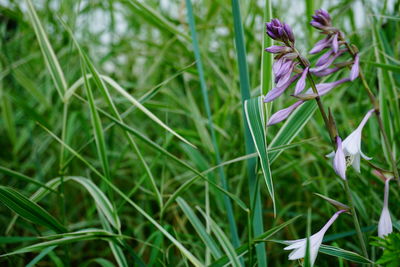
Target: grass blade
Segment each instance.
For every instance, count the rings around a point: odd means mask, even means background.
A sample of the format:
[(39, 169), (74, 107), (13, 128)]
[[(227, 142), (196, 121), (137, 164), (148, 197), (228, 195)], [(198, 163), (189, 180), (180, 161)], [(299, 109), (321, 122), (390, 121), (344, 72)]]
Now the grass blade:
[(261, 96), (256, 98), (250, 99), (245, 101), (245, 108), (246, 120), (248, 124), (258, 155), (260, 159), (260, 163), (267, 188), (272, 200), (274, 209), (274, 214), (276, 213), (274, 191), (271, 171), (270, 168), (269, 160), (266, 141), (265, 137), (264, 124), (265, 119), (263, 107), (263, 97)]
[[(250, 86), (246, 54), (244, 35), (240, 10), (240, 5), (238, 0), (232, 0), (232, 9), (234, 24), (236, 49), (239, 71), (239, 77), (243, 110), (243, 116), (245, 119), (244, 106), (244, 101), (250, 98)], [(247, 163), (248, 171), (250, 198), (251, 202), (255, 201), (254, 210), (250, 210), (253, 214), (253, 232), (256, 237), (263, 232), (263, 221), (261, 199), (261, 195), (256, 174), (256, 159), (249, 159)], [(251, 154), (255, 152), (255, 149), (247, 123), (244, 121), (246, 154)], [(258, 263), (259, 266), (263, 267), (267, 266), (267, 258), (264, 244), (259, 244), (256, 248)]]
[(3, 186), (0, 186), (0, 201), (9, 208), (22, 217), (27, 220), (40, 225), (45, 226), (59, 233), (66, 232), (66, 228), (57, 220), (41, 207), (15, 190), (11, 188)]
[[(197, 35), (191, 0), (186, 0), (187, 15), (190, 28), (196, 62), (200, 82), (204, 105), (208, 121), (208, 125), (211, 136), (213, 148), (215, 153), (215, 157), (217, 165), (220, 165), (221, 161), (221, 158), (213, 123), (211, 110), (209, 102), (208, 91), (207, 85), (205, 79), (203, 67)], [(224, 196), (224, 203), (229, 223), (230, 234), (235, 246), (239, 246), (239, 238), (236, 224), (233, 212), (232, 204), (230, 200), (227, 196)], [(228, 185), (223, 168), (218, 168), (218, 173), (222, 187), (223, 188), (228, 191)]]

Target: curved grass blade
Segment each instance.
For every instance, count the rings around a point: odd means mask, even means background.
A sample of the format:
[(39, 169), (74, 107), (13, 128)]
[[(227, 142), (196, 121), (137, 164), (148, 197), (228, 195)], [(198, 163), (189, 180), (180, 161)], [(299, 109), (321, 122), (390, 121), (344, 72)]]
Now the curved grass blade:
[(188, 250), (173, 236), (147, 213), (137, 204), (134, 202), (127, 196), (117, 187), (112, 183), (105, 177), (93, 166), (88, 162), (79, 154), (77, 152), (46, 128), (41, 125), (40, 126), (56, 140), (64, 146), (69, 152), (73, 154), (87, 166), (98, 176), (113, 190), (143, 216), (170, 240), (181, 252), (194, 266), (203, 266), (203, 264)]
[[(208, 218), (210, 222), (211, 229), (214, 234), (218, 240), (222, 248), (226, 254), (229, 260), (229, 262), (232, 266), (236, 267), (241, 266), (241, 264), (239, 260), (239, 256), (237, 255), (235, 250), (232, 244), (227, 237), (220, 227), (210, 218)], [(199, 208), (198, 209), (205, 219), (207, 219), (206, 213)]]
[[(243, 113), (243, 118), (245, 118), (244, 105), (244, 101), (250, 98), (250, 86), (248, 69), (246, 55), (246, 49), (240, 7), (240, 2), (237, 0), (231, 0), (234, 26), (236, 50), (239, 72), (239, 76)], [(248, 182), (251, 202), (255, 202), (253, 211), (252, 207), (250, 211), (253, 219), (252, 226), (254, 235), (256, 236), (264, 231), (263, 214), (260, 189), (256, 173), (256, 159), (248, 159), (247, 164)], [(250, 154), (255, 152), (255, 149), (248, 126), (244, 119), (245, 140), (246, 154)], [(264, 244), (259, 244), (256, 249), (257, 253), (258, 265), (261, 267), (267, 266), (267, 257)], [(249, 236), (249, 240), (253, 237)]]
[(36, 35), (45, 60), (46, 65), (49, 72), (53, 80), (58, 93), (63, 100), (64, 94), (68, 86), (61, 68), (57, 58), (53, 50), (39, 19), (36, 12), (31, 0), (26, 0), (27, 8), (30, 19)]
[(204, 243), (210, 250), (212, 254), (216, 259), (222, 256), (221, 250), (219, 248), (212, 237), (208, 234), (204, 226), (196, 215), (186, 202), (185, 200), (179, 197), (176, 200), (180, 207), (183, 211), (190, 222)]
[(92, 240), (112, 240), (118, 237), (123, 238), (124, 236), (112, 234), (104, 230), (96, 229), (86, 230), (82, 231), (67, 233), (59, 235), (56, 235), (44, 237), (41, 238), (48, 238), (53, 240), (42, 242), (22, 248), (6, 254), (0, 255), (0, 257), (10, 256), (13, 255), (26, 253), (38, 251), (48, 248), (48, 247), (62, 245), (71, 243), (76, 242)]
[(336, 247), (325, 245), (321, 245), (319, 251), (322, 253), (332, 256), (345, 259), (346, 260), (358, 263), (366, 264), (370, 264), (373, 263), (373, 262), (366, 258), (354, 252), (346, 250)]
[(263, 101), (262, 96), (244, 101), (245, 109), (246, 120), (248, 124), (251, 134), (254, 143), (259, 157), (260, 159), (260, 163), (266, 185), (269, 193), (273, 202), (274, 214), (276, 214), (274, 191), (271, 171), (270, 168), (269, 160), (266, 141), (264, 123), (265, 119), (263, 107)]
[(0, 172), (18, 179), (22, 180), (26, 182), (35, 184), (39, 186), (47, 189), (54, 193), (58, 193), (49, 187), (45, 184), (32, 178), (20, 173), (10, 169), (3, 166), (0, 166)]
[(58, 233), (66, 232), (67, 231), (65, 227), (46, 211), (41, 207), (15, 190), (11, 188), (3, 186), (0, 186), (0, 201), (9, 208), (22, 217), (27, 220), (32, 222), (46, 227), (53, 230)]
[[(193, 13), (192, 4), (191, 0), (186, 0), (186, 4), (187, 14), (193, 45), (194, 52), (200, 83), (204, 106), (206, 113), (208, 122), (208, 126), (211, 136), (212, 144), (215, 154), (215, 159), (218, 166), (221, 162), (221, 158), (213, 123), (211, 110), (209, 102), (208, 90), (205, 78), (202, 60), (200, 52), (199, 43), (197, 37), (194, 14)], [(223, 196), (226, 211), (229, 223), (230, 232), (233, 243), (235, 247), (240, 245), (239, 237), (235, 220), (233, 212), (232, 204), (230, 200), (227, 196)], [(222, 187), (223, 188), (228, 191), (228, 185), (223, 168), (218, 168), (218, 173)]]

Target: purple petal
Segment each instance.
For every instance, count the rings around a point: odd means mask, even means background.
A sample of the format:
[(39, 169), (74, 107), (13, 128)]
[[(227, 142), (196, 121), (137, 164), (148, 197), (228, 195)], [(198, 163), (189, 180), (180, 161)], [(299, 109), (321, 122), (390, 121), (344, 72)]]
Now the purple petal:
[(280, 87), (287, 83), (287, 81), (289, 81), (294, 65), (294, 63), (289, 61), (290, 62), (289, 66), (284, 68), (282, 66), (282, 69), (284, 69), (281, 76), (280, 75), (279, 80), (276, 86), (279, 87)]
[(319, 72), (329, 67), (333, 62), (337, 58), (343, 54), (348, 49), (342, 49), (327, 60), (324, 64), (310, 70), (312, 72)]
[(321, 56), (317, 61), (315, 65), (318, 66), (324, 65), (329, 59), (329, 57), (332, 55), (333, 51), (331, 50), (329, 50)]
[(280, 46), (274, 45), (272, 46), (271, 46), (265, 49), (265, 51), (270, 52), (268, 53), (273, 53), (275, 54), (285, 52), (288, 50), (288, 47), (284, 46)]
[(280, 110), (272, 115), (269, 120), (267, 124), (267, 126), (271, 126), (272, 125), (280, 122), (286, 119), (297, 107), (303, 103), (305, 102), (303, 101), (297, 101), (292, 105), (287, 108)]
[(324, 26), (320, 23), (314, 20), (310, 22), (311, 25), (316, 28), (319, 29), (323, 28)]
[(279, 59), (278, 60), (274, 62), (273, 67), (272, 67), (274, 75), (276, 76), (276, 72), (277, 74), (282, 65), (285, 61), (285, 59), (281, 58)]
[(323, 77), (331, 74), (341, 69), (339, 67), (335, 67), (333, 68), (328, 68), (321, 71), (316, 72), (314, 71), (309, 70), (311, 71), (310, 72), (314, 75), (318, 77)]
[[(345, 82), (350, 81), (350, 79), (349, 78), (345, 78), (334, 82), (328, 83), (321, 83), (316, 85), (316, 86), (319, 96), (322, 96), (326, 94), (331, 90), (337, 86)], [(306, 94), (310, 94), (314, 92), (313, 91), (310, 87), (306, 92)]]
[(270, 37), (275, 40), (278, 39), (277, 37), (272, 31), (268, 30), (267, 31), (267, 35)]
[(342, 146), (342, 141), (340, 137), (338, 135), (336, 138), (337, 148), (333, 161), (333, 166), (336, 173), (338, 175), (343, 179), (346, 180), (346, 162), (344, 152)]
[(274, 71), (275, 78), (275, 82), (279, 82), (278, 81), (280, 78), (288, 73), (291, 67), (292, 63), (293, 62), (289, 60), (285, 60), (280, 67), (275, 73)]
[(351, 69), (350, 76), (350, 80), (352, 81), (358, 77), (359, 73), (359, 54), (357, 53), (354, 60), (354, 63)]
[(294, 36), (292, 30), (289, 25), (285, 23), (283, 26), (284, 30), (285, 30), (286, 34), (291, 42), (294, 42)]
[(332, 49), (335, 54), (337, 53), (339, 48), (338, 39), (338, 34), (336, 34), (333, 36), (332, 43)]
[(307, 67), (303, 72), (301, 76), (296, 85), (294, 95), (297, 95), (303, 91), (305, 87), (307, 74), (308, 74), (309, 67)]
[(269, 91), (265, 97), (264, 100), (264, 102), (270, 102), (272, 101), (281, 95), (300, 75), (301, 74), (297, 74), (293, 76), (292, 76), (289, 81), (282, 86), (280, 87), (276, 87)]
[(317, 42), (313, 48), (311, 49), (309, 53), (312, 54), (313, 54), (317, 53), (321, 51), (325, 48), (329, 46), (331, 42), (330, 40), (331, 39), (327, 37)]

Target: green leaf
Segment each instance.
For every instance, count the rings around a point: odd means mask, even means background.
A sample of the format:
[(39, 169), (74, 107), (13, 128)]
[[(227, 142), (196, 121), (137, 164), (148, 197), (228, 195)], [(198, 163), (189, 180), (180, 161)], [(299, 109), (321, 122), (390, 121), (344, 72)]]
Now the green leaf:
[(28, 14), (35, 32), (48, 70), (53, 80), (55, 86), (62, 100), (64, 98), (64, 94), (68, 86), (61, 68), (57, 58), (50, 43), (38, 17), (34, 7), (31, 0), (26, 0)]
[(349, 251), (339, 248), (331, 246), (325, 245), (321, 245), (319, 251), (322, 253), (336, 257), (345, 259), (353, 262), (362, 263), (373, 263), (373, 262), (366, 258), (354, 252)]
[[(189, 220), (201, 239), (204, 243), (210, 250), (212, 254), (216, 259), (222, 256), (222, 254), (219, 248), (216, 244), (213, 238), (209, 235), (204, 227), (204, 226), (196, 215), (186, 202), (185, 200), (179, 197), (178, 196), (177, 201), (177, 202)], [(210, 220), (207, 217), (206, 220)]]
[(247, 123), (248, 123), (252, 138), (256, 148), (258, 155), (260, 159), (260, 163), (267, 188), (272, 200), (274, 209), (274, 214), (276, 213), (274, 191), (271, 171), (270, 168), (269, 160), (266, 141), (266, 137), (264, 125), (264, 120), (263, 97), (261, 96), (256, 98), (250, 99), (245, 101), (245, 111)]
[(62, 225), (57, 220), (41, 207), (15, 190), (11, 188), (3, 186), (0, 186), (0, 201), (9, 208), (22, 217), (27, 220), (32, 222), (49, 228), (59, 233), (66, 232), (66, 228)]

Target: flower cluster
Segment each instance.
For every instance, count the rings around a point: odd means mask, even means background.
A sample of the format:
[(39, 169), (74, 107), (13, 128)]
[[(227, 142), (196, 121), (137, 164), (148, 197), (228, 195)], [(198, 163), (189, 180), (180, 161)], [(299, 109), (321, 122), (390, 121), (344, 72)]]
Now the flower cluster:
[[(314, 20), (316, 20), (315, 25), (324, 29), (324, 32), (328, 34), (332, 49), (327, 52), (319, 58), (314, 67), (311, 67), (306, 59), (302, 57), (294, 47), (295, 39), (292, 30), (287, 24), (275, 19), (266, 24), (266, 32), (269, 37), (282, 43), (279, 45), (274, 45), (265, 49), (266, 51), (275, 55), (272, 69), (275, 77), (275, 87), (268, 92), (264, 99), (264, 102), (270, 102), (281, 96), (292, 84), (297, 82), (292, 95), (300, 99), (292, 105), (277, 112), (270, 117), (267, 125), (272, 125), (284, 120), (297, 108), (306, 101), (328, 93), (330, 90), (343, 83), (352, 80), (352, 74), (350, 78), (344, 78), (334, 82), (317, 84), (314, 91), (310, 87), (304, 94), (300, 94), (304, 91), (306, 84), (307, 77), (311, 74), (319, 77), (328, 75), (337, 71), (349, 63), (341, 63), (339, 67), (329, 68), (335, 60), (347, 51), (347, 49), (339, 49), (338, 36), (340, 32), (332, 35), (331, 31), (339, 32), (330, 26), (331, 22), (329, 15), (324, 11), (317, 11), (319, 16), (315, 16)], [(327, 47), (327, 41), (319, 41), (316, 46), (321, 50), (315, 50), (318, 52)], [(316, 90), (319, 94), (314, 94)], [(324, 43), (322, 46), (318, 43)]]
[[(307, 101), (313, 99), (317, 100), (322, 113), (324, 116), (324, 109), (319, 97), (326, 94), (339, 85), (356, 79), (360, 75), (358, 50), (347, 43), (344, 38), (344, 34), (338, 29), (332, 26), (332, 21), (328, 12), (321, 9), (316, 11), (312, 18), (311, 25), (326, 37), (316, 43), (309, 53), (316, 54), (326, 50), (315, 62), (313, 66), (296, 50), (294, 36), (290, 26), (275, 19), (266, 24), (266, 34), (281, 44), (274, 45), (264, 50), (275, 55), (272, 69), (275, 77), (275, 87), (269, 91), (265, 97), (263, 102), (270, 102), (281, 96), (292, 84), (296, 84), (292, 95), (298, 99), (295, 103), (274, 113), (268, 120), (268, 126), (275, 124), (284, 120), (297, 108)], [(329, 119), (325, 114), (324, 121), (331, 137), (334, 141), (335, 150), (326, 156), (332, 158), (333, 168), (337, 175), (347, 182), (346, 173), (348, 166), (352, 165), (355, 171), (360, 172), (360, 159), (369, 160), (373, 159), (364, 154), (361, 149), (362, 130), (376, 109), (370, 109), (354, 131), (342, 141), (338, 133), (332, 114), (329, 112)], [(325, 233), (342, 212), (348, 211), (349, 207), (329, 198), (330, 203), (339, 203), (341, 210), (335, 213), (322, 229), (309, 238), (309, 242), (311, 265), (314, 264)], [(378, 235), (382, 237), (392, 232), (392, 224), (388, 206), (389, 184), (391, 177), (385, 179), (385, 190), (383, 207), (378, 226)], [(293, 250), (289, 255), (290, 260), (305, 258), (307, 246), (307, 239), (284, 241), (288, 246), (283, 249), (288, 250)], [(349, 76), (332, 82), (314, 84), (313, 77), (323, 77), (334, 73), (346, 67), (350, 69)], [(353, 56), (350, 61), (335, 62), (341, 58), (349, 55)], [(308, 79), (311, 87), (303, 93), (306, 85)]]

